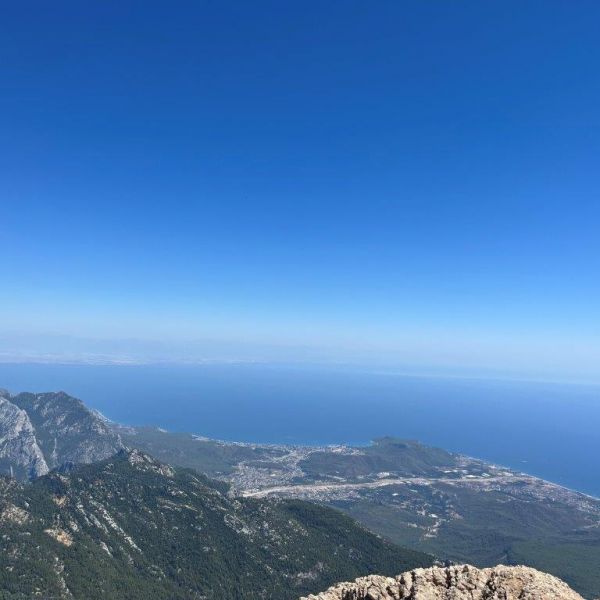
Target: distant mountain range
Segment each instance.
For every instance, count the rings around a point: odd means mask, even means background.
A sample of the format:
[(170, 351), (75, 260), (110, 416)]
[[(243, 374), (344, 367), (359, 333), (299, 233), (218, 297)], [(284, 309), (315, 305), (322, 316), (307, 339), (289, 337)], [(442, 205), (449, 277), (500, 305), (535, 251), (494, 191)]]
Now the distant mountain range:
[[(13, 595), (0, 596), (0, 600), (28, 598), (26, 589), (64, 590), (70, 590), (78, 599), (86, 588), (74, 573), (99, 565), (98, 578), (105, 582), (100, 588), (119, 597), (112, 583), (114, 576), (129, 582), (135, 599), (147, 591), (141, 582), (155, 566), (162, 598), (236, 598), (215, 573), (229, 563), (215, 562), (197, 581), (187, 555), (206, 558), (189, 538), (181, 539), (173, 532), (190, 527), (186, 504), (207, 515), (207, 508), (193, 504), (202, 497), (218, 498), (218, 509), (241, 538), (231, 544), (242, 544), (257, 562), (235, 564), (235, 569), (246, 569), (265, 598), (293, 598), (305, 592), (316, 592), (335, 582), (376, 571), (388, 575), (402, 571), (394, 561), (410, 566), (427, 566), (433, 559), (472, 563), (482, 567), (498, 564), (526, 564), (557, 575), (586, 597), (600, 597), (600, 501), (522, 473), (404, 439), (383, 438), (366, 447), (313, 447), (230, 443), (148, 427), (126, 427), (110, 422), (67, 393), (18, 394), (0, 393), (0, 471), (7, 476), (0, 493), (0, 532), (8, 538), (16, 554), (34, 562), (55, 555), (58, 567), (27, 578), (5, 552), (0, 570)], [(260, 554), (276, 536), (293, 537), (282, 515), (289, 516), (294, 510), (301, 542), (293, 565), (286, 566), (282, 580), (279, 567), (265, 580), (265, 565), (283, 565), (274, 548), (268, 557)], [(319, 541), (325, 552), (314, 552), (316, 538), (303, 535), (311, 523), (335, 545)], [(252, 512), (251, 525), (237, 525), (238, 510)], [(369, 534), (338, 511), (353, 517), (369, 530), (392, 543)], [(350, 554), (338, 562), (335, 546), (342, 544)], [(124, 536), (131, 538), (144, 552), (136, 555)], [(181, 578), (169, 566), (184, 564)], [(220, 538), (216, 533), (207, 546), (217, 548)], [(202, 495), (192, 490), (196, 484), (204, 486)], [(259, 528), (257, 514), (268, 515)], [(199, 579), (211, 582), (204, 592)], [(170, 547), (171, 562), (161, 552)], [(181, 587), (187, 595), (171, 595)], [(193, 470), (171, 469), (167, 464)], [(293, 556), (288, 546), (282, 554)], [(201, 533), (193, 538), (200, 544)]]

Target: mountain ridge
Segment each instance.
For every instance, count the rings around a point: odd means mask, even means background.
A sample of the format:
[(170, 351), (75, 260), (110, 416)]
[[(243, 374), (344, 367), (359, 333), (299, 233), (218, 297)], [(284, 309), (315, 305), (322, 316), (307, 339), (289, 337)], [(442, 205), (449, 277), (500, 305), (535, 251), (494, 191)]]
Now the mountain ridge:
[(250, 598), (293, 600), (302, 594), (315, 592), (342, 578), (354, 577), (377, 570), (392, 573), (401, 569), (433, 564), (430, 556), (399, 547), (371, 533), (338, 511), (296, 500), (238, 498), (227, 493), (227, 487), (191, 470), (171, 467), (138, 450), (122, 450), (107, 460), (73, 467), (67, 474), (56, 469), (27, 484), (0, 477), (0, 532), (4, 543), (0, 559), (0, 599), (21, 600), (40, 594), (62, 600), (120, 598), (131, 600), (190, 600), (194, 599), (239, 600)]

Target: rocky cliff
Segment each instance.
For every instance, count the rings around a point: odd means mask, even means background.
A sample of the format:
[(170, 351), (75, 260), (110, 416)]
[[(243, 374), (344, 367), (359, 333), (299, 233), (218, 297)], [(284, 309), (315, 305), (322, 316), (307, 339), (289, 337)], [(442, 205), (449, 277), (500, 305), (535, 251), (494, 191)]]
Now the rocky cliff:
[(499, 566), (492, 568), (480, 569), (467, 565), (445, 567), (435, 567), (410, 571), (394, 578), (378, 576), (370, 576), (357, 579), (353, 582), (341, 583), (319, 594), (306, 597), (300, 600), (504, 600), (583, 600), (581, 596), (573, 591), (562, 581), (554, 577), (531, 568), (519, 566), (515, 567)]
[(9, 474), (20, 479), (33, 478), (47, 473), (49, 469), (42, 452), (37, 442), (33, 426), (26, 412), (4, 398), (0, 396), (0, 472)]
[(89, 463), (107, 458), (124, 447), (118, 434), (111, 430), (99, 415), (85, 406), (81, 401), (63, 392), (38, 394), (24, 393), (13, 395), (1, 389), (0, 394), (0, 474), (11, 475), (19, 479), (32, 479), (46, 473), (51, 469), (67, 463)]

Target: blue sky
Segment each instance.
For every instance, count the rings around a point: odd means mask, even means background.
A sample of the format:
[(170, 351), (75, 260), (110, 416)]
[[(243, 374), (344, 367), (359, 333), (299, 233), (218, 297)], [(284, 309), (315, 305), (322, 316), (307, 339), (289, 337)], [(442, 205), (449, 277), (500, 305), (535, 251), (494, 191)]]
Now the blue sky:
[(0, 219), (1, 233), (0, 356), (97, 352), (129, 357), (349, 361), (393, 366), (600, 380), (600, 72), (599, 3), (598, 2), (178, 2), (20, 2), (5, 6), (0, 24)]

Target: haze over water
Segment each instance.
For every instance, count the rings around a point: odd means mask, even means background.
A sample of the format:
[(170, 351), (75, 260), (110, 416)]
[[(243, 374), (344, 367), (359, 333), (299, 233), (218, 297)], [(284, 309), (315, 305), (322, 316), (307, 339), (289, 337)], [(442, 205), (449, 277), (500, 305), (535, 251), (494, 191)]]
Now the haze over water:
[(600, 497), (600, 476), (596, 463), (600, 452), (600, 435), (596, 426), (600, 419), (600, 386), (467, 379), (431, 378), (358, 371), (354, 369), (255, 365), (161, 366), (97, 366), (88, 365), (0, 364), (0, 386), (13, 391), (45, 391), (61, 389), (76, 396), (115, 421), (128, 424), (145, 424), (233, 441), (299, 444), (365, 444), (375, 438), (387, 435), (413, 439), (512, 467)]

